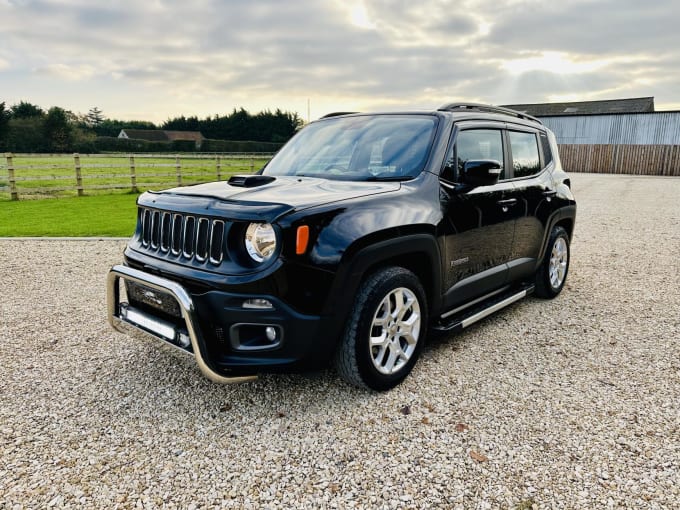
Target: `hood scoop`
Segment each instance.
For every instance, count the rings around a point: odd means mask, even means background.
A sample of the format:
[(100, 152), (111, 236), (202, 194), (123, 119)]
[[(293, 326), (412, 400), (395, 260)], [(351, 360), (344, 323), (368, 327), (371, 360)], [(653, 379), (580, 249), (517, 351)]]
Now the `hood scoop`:
[(250, 188), (264, 185), (273, 182), (276, 178), (272, 176), (262, 175), (235, 175), (230, 177), (228, 181), (228, 185), (233, 186), (239, 187)]

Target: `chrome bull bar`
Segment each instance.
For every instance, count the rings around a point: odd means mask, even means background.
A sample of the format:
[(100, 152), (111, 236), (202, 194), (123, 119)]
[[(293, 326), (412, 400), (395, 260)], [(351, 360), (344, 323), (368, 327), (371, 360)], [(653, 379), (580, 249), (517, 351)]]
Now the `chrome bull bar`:
[(205, 347), (197, 319), (193, 300), (187, 291), (179, 284), (173, 281), (132, 268), (121, 265), (115, 265), (109, 271), (107, 281), (107, 298), (108, 320), (112, 327), (119, 332), (160, 340), (167, 344), (180, 348), (184, 353), (191, 353), (172, 343), (160, 334), (155, 334), (135, 323), (121, 318), (120, 288), (119, 279), (131, 281), (170, 295), (177, 301), (183, 319), (185, 323), (190, 342), (198, 367), (207, 378), (218, 383), (236, 383), (254, 380), (258, 376), (242, 376), (230, 377), (224, 376), (215, 371), (206, 360), (204, 352)]

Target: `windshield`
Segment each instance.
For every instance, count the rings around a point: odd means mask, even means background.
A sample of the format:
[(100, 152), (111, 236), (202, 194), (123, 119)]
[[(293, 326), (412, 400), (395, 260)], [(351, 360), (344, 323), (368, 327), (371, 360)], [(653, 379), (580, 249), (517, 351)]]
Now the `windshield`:
[(405, 180), (417, 176), (423, 169), (434, 137), (437, 120), (435, 116), (421, 115), (377, 115), (328, 119), (310, 124), (297, 134), (270, 162), (262, 174), (276, 176), (304, 176), (343, 180), (365, 181), (376, 180)]

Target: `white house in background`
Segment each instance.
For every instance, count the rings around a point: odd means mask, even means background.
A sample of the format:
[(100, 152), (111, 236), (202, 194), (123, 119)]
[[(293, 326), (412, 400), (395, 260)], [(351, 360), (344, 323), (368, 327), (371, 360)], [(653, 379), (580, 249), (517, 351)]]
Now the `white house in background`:
[(202, 143), (205, 138), (199, 131), (183, 131), (161, 130), (127, 129), (122, 129), (117, 138), (142, 140), (149, 141), (159, 141), (163, 142), (179, 140), (184, 141), (194, 141), (197, 149), (201, 148)]

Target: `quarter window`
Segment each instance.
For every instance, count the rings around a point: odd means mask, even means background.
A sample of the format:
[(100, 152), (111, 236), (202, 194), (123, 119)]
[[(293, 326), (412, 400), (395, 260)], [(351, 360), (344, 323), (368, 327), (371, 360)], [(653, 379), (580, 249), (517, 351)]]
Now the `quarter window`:
[(543, 165), (544, 167), (548, 165), (552, 162), (552, 155), (550, 145), (548, 138), (546, 134), (541, 132), (540, 135), (540, 139), (542, 147), (544, 161)]
[(509, 137), (511, 154), (514, 173), (514, 177), (523, 177), (532, 175), (537, 173), (541, 170), (540, 163), (539, 152), (537, 142), (536, 135), (532, 133), (509, 131)]

